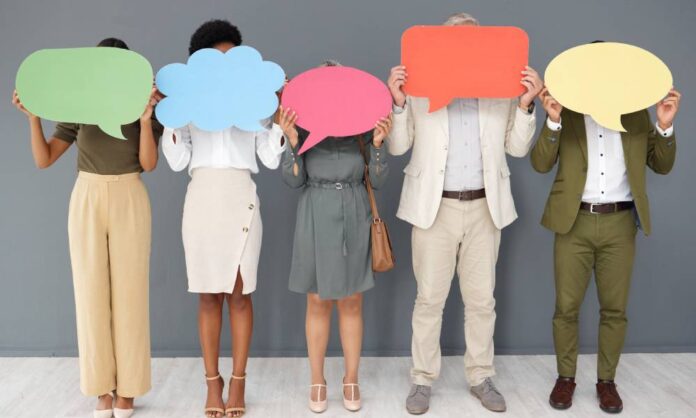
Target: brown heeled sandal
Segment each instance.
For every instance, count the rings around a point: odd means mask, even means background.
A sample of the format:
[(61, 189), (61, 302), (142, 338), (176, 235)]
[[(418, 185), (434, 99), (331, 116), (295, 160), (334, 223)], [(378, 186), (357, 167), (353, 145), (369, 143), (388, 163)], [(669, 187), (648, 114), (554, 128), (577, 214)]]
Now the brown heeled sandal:
[[(228, 407), (230, 408), (226, 408), (224, 412), (227, 417), (240, 417), (244, 415), (247, 408), (243, 407)], [(231, 376), (231, 380), (244, 380), (246, 379), (246, 375), (245, 373), (242, 377), (233, 375)], [(237, 413), (240, 412), (242, 413), (239, 415), (234, 415), (234, 413)], [(231, 383), (230, 381), (230, 385), (231, 387)]]
[[(225, 413), (225, 410), (221, 408), (215, 407), (206, 407), (204, 410), (204, 414), (205, 418), (212, 418), (210, 417), (214, 415), (208, 415), (211, 413), (218, 413), (222, 414), (223, 417)], [(221, 379), (219, 380), (223, 380), (223, 389), (224, 387), (224, 381), (219, 373), (216, 376), (212, 377), (207, 377), (206, 375), (206, 381), (211, 381)]]

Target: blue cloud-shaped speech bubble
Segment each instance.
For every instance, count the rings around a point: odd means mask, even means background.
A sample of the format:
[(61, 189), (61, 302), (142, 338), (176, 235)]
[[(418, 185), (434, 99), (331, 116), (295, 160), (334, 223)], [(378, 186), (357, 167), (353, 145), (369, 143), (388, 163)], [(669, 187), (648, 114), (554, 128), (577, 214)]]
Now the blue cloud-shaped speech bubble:
[(218, 131), (234, 126), (246, 131), (254, 132), (265, 129), (259, 122), (273, 115), (279, 105), (276, 93), (284, 85), (285, 73), (278, 64), (268, 61), (263, 61), (261, 54), (254, 48), (247, 46), (237, 46), (224, 53), (216, 49), (201, 49), (189, 57), (187, 64), (177, 63), (166, 65), (156, 75), (156, 86), (166, 97), (156, 105), (156, 116), (163, 125), (172, 128), (179, 128), (191, 123), (205, 131)]

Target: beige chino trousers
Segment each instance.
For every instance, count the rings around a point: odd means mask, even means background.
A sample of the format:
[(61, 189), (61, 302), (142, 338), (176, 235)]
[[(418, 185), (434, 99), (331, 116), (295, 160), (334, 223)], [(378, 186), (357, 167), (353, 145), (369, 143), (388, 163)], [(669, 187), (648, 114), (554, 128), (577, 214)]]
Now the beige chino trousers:
[(495, 375), (493, 363), (494, 351), (493, 338), (496, 314), (494, 294), (495, 280), (495, 269), (500, 241), (501, 232), (493, 223), (485, 198), (469, 201), (443, 198), (434, 223), (428, 230), (414, 227), (412, 233), (412, 250), (413, 266), (417, 284), (417, 292), (412, 321), (413, 334), (412, 341), (413, 366), (411, 372), (413, 383), (430, 386), (439, 376), (441, 364), (440, 338), (443, 310), (456, 269), (464, 307), (464, 331), (466, 343), (464, 362), (467, 381), (473, 386), (480, 384), (485, 378)]
[(122, 397), (137, 397), (143, 395), (150, 389), (149, 278), (149, 264), (151, 233), (151, 212), (147, 191), (138, 173), (119, 175), (102, 175), (79, 172), (70, 200), (68, 227), (75, 299), (81, 385), (82, 392), (88, 396), (98, 396), (114, 390)]

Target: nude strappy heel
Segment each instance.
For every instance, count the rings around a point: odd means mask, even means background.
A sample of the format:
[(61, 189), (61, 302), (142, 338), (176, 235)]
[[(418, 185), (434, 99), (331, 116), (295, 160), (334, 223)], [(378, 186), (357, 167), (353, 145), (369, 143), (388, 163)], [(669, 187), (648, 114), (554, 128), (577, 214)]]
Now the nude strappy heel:
[[(244, 415), (247, 408), (243, 407), (231, 407), (225, 409), (225, 415), (228, 416), (234, 416), (236, 415), (232, 415), (236, 412), (241, 412), (241, 414), (236, 416), (240, 417)], [(231, 378), (233, 380), (245, 380), (246, 378), (246, 374), (242, 375), (244, 376), (238, 376), (232, 375)]]
[[(111, 409), (100, 410), (96, 410), (96, 408), (93, 412), (93, 418), (112, 418), (113, 416), (113, 407)], [(112, 399), (112, 407), (115, 400), (115, 396), (112, 391), (111, 392), (104, 394), (110, 396)]]
[(320, 388), (318, 389), (317, 398), (320, 400), (314, 401), (311, 395), (311, 389), (310, 391), (309, 408), (312, 412), (317, 413), (321, 413), (325, 412), (328, 408), (328, 396), (325, 396), (325, 400), (321, 400), (321, 396), (322, 388), (324, 389), (324, 394), (327, 395), (326, 390), (326, 384), (310, 384), (310, 389), (316, 387)]
[[(207, 418), (211, 417), (208, 414), (212, 412), (219, 413), (223, 415), (225, 414), (225, 410), (221, 408), (215, 407), (206, 407), (204, 410), (204, 416)], [(207, 377), (206, 375), (206, 381), (211, 381), (215, 380), (222, 379), (219, 373), (216, 376), (212, 377)], [(224, 379), (223, 381), (223, 388), (224, 386)]]
[[(343, 383), (343, 402), (344, 406), (348, 411), (355, 412), (361, 409), (361, 399), (355, 399), (355, 388), (358, 387), (359, 389), (359, 384), (355, 383)], [(346, 398), (345, 393), (345, 387), (351, 387), (351, 399)]]

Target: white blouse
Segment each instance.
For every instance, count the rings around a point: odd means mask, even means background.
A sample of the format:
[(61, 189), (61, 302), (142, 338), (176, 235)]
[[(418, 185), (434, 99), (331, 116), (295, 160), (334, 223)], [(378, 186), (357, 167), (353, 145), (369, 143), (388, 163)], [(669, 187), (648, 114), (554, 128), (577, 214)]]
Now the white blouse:
[[(249, 169), (252, 173), (258, 173), (259, 169), (256, 160), (256, 154), (263, 164), (270, 169), (274, 169), (279, 166), (282, 154), (286, 147), (281, 128), (274, 122), (268, 131), (249, 132), (233, 127), (220, 131), (213, 132), (201, 130), (191, 124), (179, 129), (165, 128), (162, 137), (162, 144), (163, 152), (172, 170), (180, 171), (187, 167), (189, 175), (197, 167)], [(268, 126), (272, 124), (269, 119), (264, 125)]]

